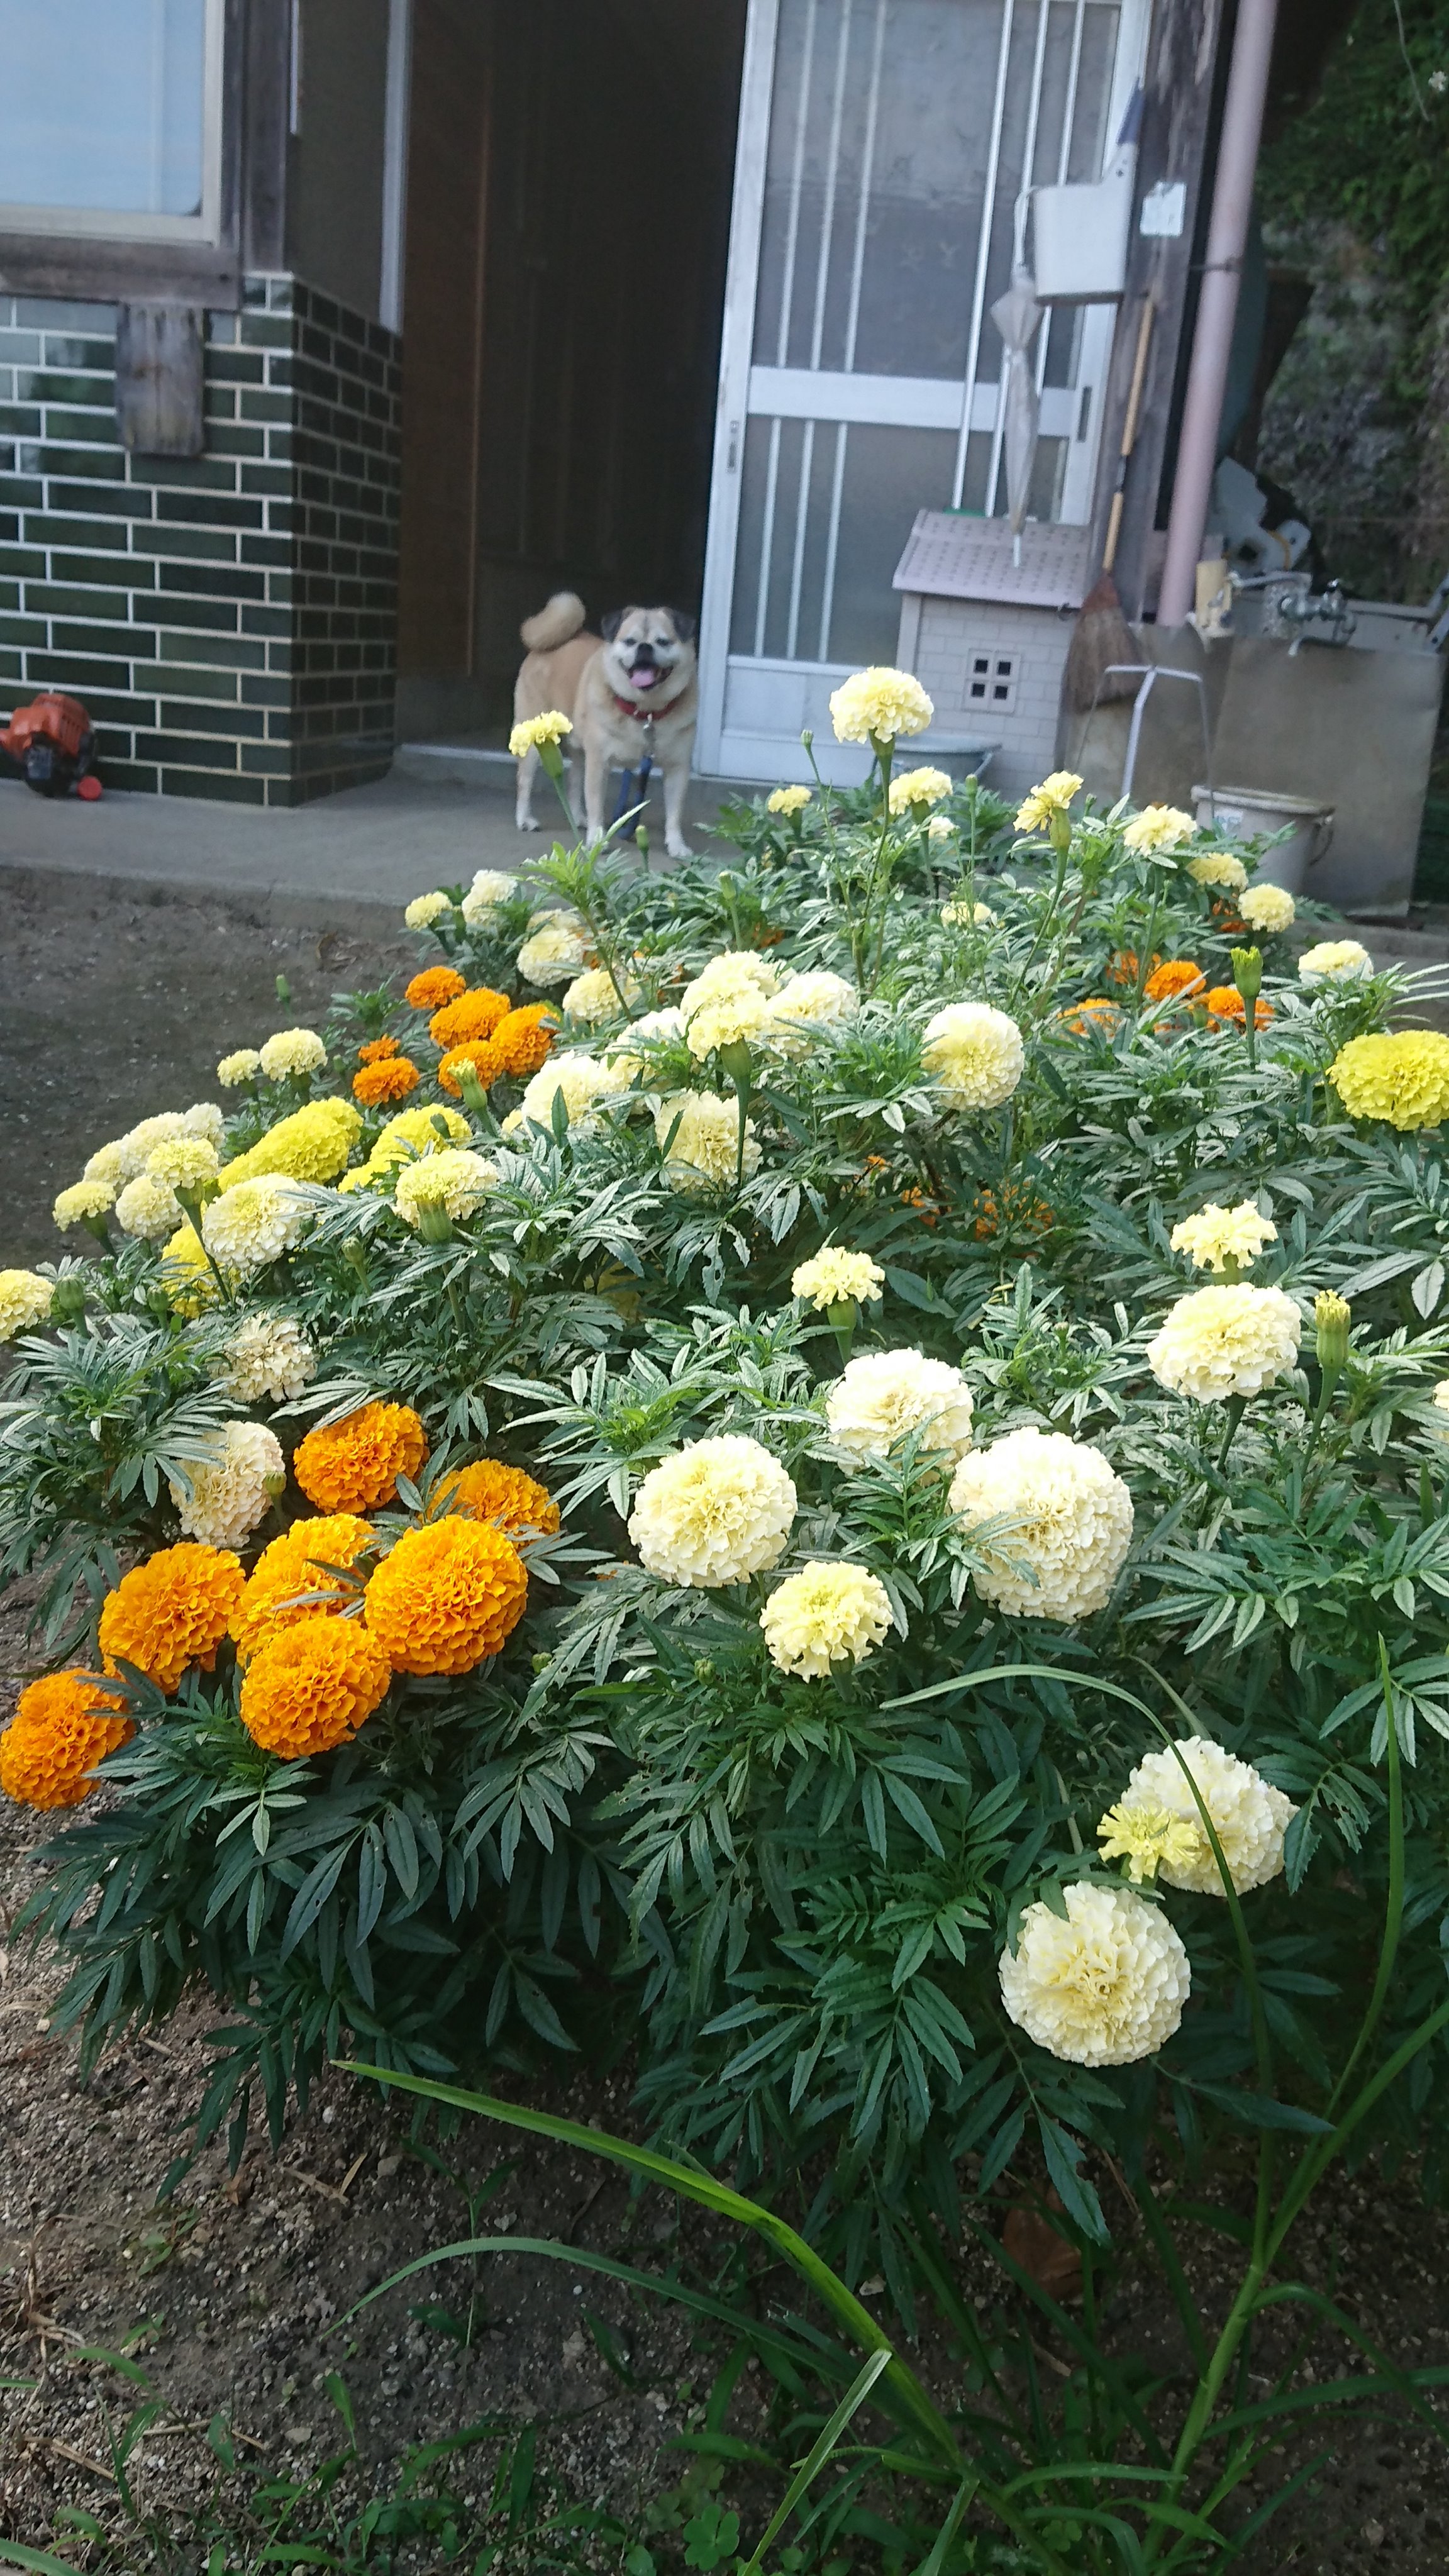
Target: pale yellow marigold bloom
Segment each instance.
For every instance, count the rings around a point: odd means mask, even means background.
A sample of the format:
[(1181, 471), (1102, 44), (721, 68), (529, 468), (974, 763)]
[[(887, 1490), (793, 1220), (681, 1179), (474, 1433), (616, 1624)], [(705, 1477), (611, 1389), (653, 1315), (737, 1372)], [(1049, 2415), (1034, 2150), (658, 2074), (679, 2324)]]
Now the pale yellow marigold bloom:
[(1056, 2058), (1090, 2066), (1129, 2064), (1156, 2054), (1179, 2027), (1191, 1984), (1189, 1958), (1175, 1929), (1162, 1911), (1126, 1887), (1077, 1882), (1065, 1889), (1066, 1921), (1039, 1900), (1024, 1910), (1015, 1954), (1004, 1950), (998, 1963), (1001, 1991), (1008, 2016)]
[(962, 902), (951, 902), (941, 908), (940, 917), (943, 926), (950, 928), (968, 926), (985, 927), (991, 925), (997, 918), (992, 909), (983, 902), (978, 901), (973, 904)]
[(1195, 1859), (1202, 1836), (1165, 1807), (1144, 1803), (1130, 1806), (1124, 1802), (1107, 1810), (1098, 1823), (1097, 1833), (1104, 1859), (1126, 1859), (1129, 1877), (1136, 1885), (1153, 1880), (1164, 1861), (1184, 1865)]
[(1247, 870), (1239, 859), (1227, 853), (1211, 853), (1189, 861), (1186, 872), (1200, 886), (1241, 893), (1246, 889), (1248, 882)]
[(261, 1071), (261, 1052), (254, 1048), (241, 1048), (223, 1057), (217, 1064), (216, 1077), (223, 1087), (231, 1088), (238, 1087), (252, 1080)]
[(858, 1664), (872, 1654), (890, 1630), (891, 1616), (889, 1597), (880, 1579), (866, 1569), (849, 1563), (813, 1560), (787, 1578), (771, 1595), (759, 1620), (772, 1661), (783, 1671), (808, 1679), (825, 1678), (833, 1664), (847, 1660)]
[(819, 1253), (797, 1266), (792, 1275), (792, 1293), (796, 1298), (809, 1300), (818, 1311), (827, 1311), (832, 1305), (845, 1302), (856, 1304), (880, 1298), (885, 1276), (883, 1270), (866, 1255), (828, 1244)]
[(927, 835), (930, 842), (943, 843), (955, 837), (958, 828), (951, 818), (940, 815), (931, 815), (927, 825)]
[(586, 966), (589, 952), (586, 934), (570, 915), (546, 914), (520, 948), (516, 960), (518, 974), (523, 980), (541, 989), (570, 983)]
[(82, 1180), (89, 1182), (105, 1182), (111, 1187), (113, 1196), (128, 1175), (124, 1167), (124, 1158), (121, 1141), (117, 1140), (102, 1145), (88, 1159), (83, 1169)]
[(1061, 1434), (1027, 1426), (962, 1459), (950, 1487), (950, 1504), (967, 1529), (1005, 1515), (1011, 1524), (986, 1545), (973, 1579), (977, 1592), (1009, 1615), (1077, 1622), (1106, 1605), (1131, 1544), (1134, 1516), (1130, 1492), (1097, 1449)]
[[(654, 1114), (655, 1133), (671, 1186), (687, 1195), (701, 1195), (734, 1183), (739, 1160), (740, 1106), (737, 1097), (726, 1099), (714, 1093), (689, 1091), (662, 1098)], [(746, 1118), (742, 1177), (749, 1178), (760, 1168), (761, 1152), (754, 1121)]]
[(1220, 1403), (1235, 1395), (1250, 1397), (1268, 1389), (1296, 1365), (1302, 1321), (1294, 1301), (1278, 1288), (1237, 1284), (1204, 1288), (1178, 1299), (1146, 1352), (1149, 1366), (1161, 1385), (1200, 1403)]
[(562, 1008), (567, 1017), (585, 1026), (598, 1026), (623, 1016), (627, 1004), (637, 998), (640, 990), (637, 978), (626, 972), (620, 972), (619, 982), (623, 987), (624, 1000), (607, 968), (600, 967), (585, 971), (569, 985), (563, 996)]
[(779, 973), (766, 957), (751, 949), (720, 952), (686, 985), (681, 996), (680, 1008), (686, 1016), (701, 1003), (751, 986), (767, 998), (776, 994), (780, 985)]
[(895, 1445), (914, 1432), (924, 1431), (923, 1449), (955, 1460), (971, 1447), (973, 1399), (963, 1372), (910, 1347), (863, 1354), (849, 1361), (827, 1393), (826, 1419), (834, 1446), (858, 1458), (888, 1457)]
[(552, 710), (516, 724), (510, 733), (509, 752), (516, 759), (522, 759), (528, 752), (546, 744), (558, 745), (573, 729), (571, 720), (558, 710)]
[(237, 1550), (244, 1546), (286, 1484), (286, 1461), (274, 1432), (250, 1421), (225, 1424), (213, 1454), (204, 1460), (185, 1461), (192, 1492), (169, 1480), (169, 1490), (185, 1535), (213, 1548)]
[(776, 1565), (787, 1548), (797, 1506), (796, 1488), (786, 1471), (764, 1446), (746, 1435), (728, 1434), (699, 1440), (668, 1457), (642, 1481), (627, 1528), (646, 1570), (662, 1580), (685, 1588), (720, 1588)]
[[(396, 1113), (382, 1128), (364, 1171), (388, 1170), (416, 1154), (434, 1153), (449, 1143), (467, 1143), (472, 1131), (464, 1114), (450, 1107), (435, 1106), (427, 1108), (417, 1107)], [(363, 1175), (350, 1173), (345, 1180), (356, 1181)]]
[(1209, 1739), (1198, 1737), (1149, 1753), (1135, 1768), (1114, 1817), (1124, 1819), (1143, 1809), (1177, 1819), (1187, 1842), (1161, 1854), (1158, 1874), (1170, 1885), (1186, 1891), (1224, 1896), (1222, 1876), (1178, 1756), (1187, 1764), (1212, 1823), (1236, 1894), (1248, 1893), (1279, 1875), (1284, 1867), (1284, 1835), (1297, 1810), (1292, 1801), (1253, 1768)]
[(139, 1175), (122, 1189), (115, 1203), (115, 1216), (123, 1231), (135, 1237), (157, 1243), (163, 1242), (181, 1222), (183, 1211), (174, 1191), (167, 1183), (148, 1171)]
[(154, 1150), (147, 1162), (147, 1174), (176, 1190), (197, 1191), (216, 1179), (220, 1168), (217, 1150), (208, 1138), (197, 1134), (166, 1140)]
[(968, 1001), (946, 1006), (927, 1023), (922, 1042), (922, 1066), (937, 1078), (949, 1106), (971, 1110), (986, 1110), (1002, 1105), (1018, 1087), (1025, 1065), (1025, 1049), (1020, 1029), (1008, 1015), (988, 1004)]
[(597, 1126), (597, 1110), (603, 1099), (620, 1094), (628, 1087), (629, 1075), (618, 1062), (605, 1063), (586, 1053), (573, 1053), (551, 1059), (527, 1083), (520, 1100), (520, 1124), (533, 1123), (551, 1130), (554, 1098), (561, 1096), (568, 1114), (568, 1125), (578, 1135)]
[(1195, 1268), (1220, 1271), (1230, 1262), (1246, 1266), (1259, 1256), (1267, 1244), (1278, 1240), (1278, 1230), (1273, 1222), (1261, 1215), (1253, 1201), (1245, 1200), (1229, 1210), (1214, 1202), (1178, 1223), (1170, 1236), (1170, 1248), (1175, 1252), (1187, 1252)]
[(772, 1048), (787, 1055), (801, 1055), (808, 1050), (813, 1036), (826, 1029), (839, 1029), (859, 1010), (859, 996), (855, 987), (839, 974), (823, 969), (793, 974), (769, 1003), (767, 1024), (761, 1035)]
[(442, 915), (452, 909), (451, 897), (440, 890), (433, 890), (411, 900), (405, 908), (403, 919), (408, 929), (425, 929)]
[(497, 1167), (476, 1152), (465, 1148), (444, 1148), (399, 1166), (393, 1193), (394, 1210), (415, 1230), (421, 1225), (425, 1212), (441, 1209), (451, 1219), (474, 1213), (498, 1178)]
[(201, 1137), (211, 1144), (219, 1157), (225, 1136), (225, 1119), (221, 1107), (212, 1103), (202, 1102), (192, 1105), (183, 1115), (183, 1126), (186, 1134)]
[(1279, 934), (1291, 927), (1296, 917), (1296, 908), (1292, 894), (1273, 882), (1265, 880), (1250, 885), (1240, 898), (1238, 909), (1243, 920), (1254, 930), (1262, 934)]
[(230, 1335), (220, 1366), (220, 1381), (235, 1401), (250, 1405), (265, 1399), (278, 1402), (292, 1401), (317, 1374), (318, 1361), (313, 1347), (294, 1317), (269, 1311), (246, 1317)]
[(277, 1080), (294, 1076), (302, 1076), (321, 1070), (327, 1063), (326, 1049), (319, 1034), (304, 1028), (292, 1028), (273, 1034), (260, 1049), (261, 1070), (268, 1079)]
[(1436, 1031), (1414, 1030), (1387, 1034), (1370, 1034), (1351, 1039), (1340, 1051), (1326, 1074), (1350, 1116), (1382, 1120), (1401, 1130), (1419, 1130), (1438, 1125), (1449, 1112), (1449, 1036)]
[(702, 1062), (712, 1051), (736, 1044), (759, 1043), (771, 1028), (771, 1002), (757, 986), (743, 982), (733, 987), (716, 987), (686, 1011), (685, 1037), (694, 1059)]
[(117, 1192), (110, 1182), (100, 1179), (82, 1180), (59, 1192), (53, 1204), (53, 1220), (59, 1230), (66, 1231), (76, 1224), (104, 1216), (114, 1203)]
[(657, 1059), (641, 1050), (637, 1042), (645, 1038), (659, 1041), (679, 1039), (684, 1033), (683, 1012), (677, 1007), (668, 1007), (641, 1016), (605, 1043), (605, 1054), (608, 1061), (631, 1081), (657, 1070)]
[(248, 1277), (296, 1246), (309, 1213), (308, 1202), (298, 1186), (283, 1175), (268, 1174), (241, 1181), (209, 1204), (202, 1213), (203, 1246), (220, 1268)]
[(1085, 782), (1077, 773), (1062, 771), (1052, 773), (1030, 792), (1017, 813), (1015, 827), (1019, 833), (1044, 830), (1054, 814), (1065, 813)]
[(829, 706), (836, 738), (843, 743), (886, 742), (923, 732), (931, 723), (934, 712), (933, 702), (913, 675), (888, 666), (872, 666), (852, 675), (832, 693)]
[(1357, 940), (1323, 941), (1304, 950), (1298, 959), (1298, 976), (1305, 987), (1311, 988), (1326, 982), (1363, 979), (1373, 974), (1373, 962), (1370, 952)]
[(951, 794), (954, 782), (947, 773), (930, 766), (923, 766), (892, 778), (888, 800), (890, 813), (898, 818), (915, 805), (929, 806), (940, 802)]
[(475, 926), (498, 906), (512, 899), (517, 890), (518, 880), (504, 871), (478, 870), (461, 904), (463, 919), (471, 926)]
[[(118, 1141), (115, 1177), (124, 1182), (133, 1180), (145, 1171), (150, 1155), (160, 1143), (187, 1132), (186, 1121), (182, 1113), (173, 1111), (158, 1114), (141, 1121)], [(83, 1177), (92, 1178), (98, 1175), (88, 1166)]]
[(790, 785), (775, 789), (767, 799), (767, 811), (775, 815), (792, 816), (802, 811), (812, 800), (812, 790), (802, 785)]
[(1193, 817), (1184, 811), (1162, 803), (1155, 803), (1147, 806), (1124, 827), (1123, 846), (1140, 855), (1155, 856), (1174, 852), (1196, 836), (1199, 826)]
[(0, 1269), (0, 1342), (8, 1341), (20, 1334), (32, 1331), (49, 1320), (55, 1284), (26, 1269)]

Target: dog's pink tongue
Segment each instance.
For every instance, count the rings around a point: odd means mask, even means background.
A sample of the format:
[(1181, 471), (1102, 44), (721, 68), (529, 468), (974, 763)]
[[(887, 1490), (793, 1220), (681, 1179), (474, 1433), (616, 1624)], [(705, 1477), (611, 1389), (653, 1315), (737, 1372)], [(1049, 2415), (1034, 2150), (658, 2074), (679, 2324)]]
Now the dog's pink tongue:
[(647, 690), (655, 684), (658, 676), (655, 666), (641, 664), (632, 668), (630, 673), (631, 685), (638, 689)]

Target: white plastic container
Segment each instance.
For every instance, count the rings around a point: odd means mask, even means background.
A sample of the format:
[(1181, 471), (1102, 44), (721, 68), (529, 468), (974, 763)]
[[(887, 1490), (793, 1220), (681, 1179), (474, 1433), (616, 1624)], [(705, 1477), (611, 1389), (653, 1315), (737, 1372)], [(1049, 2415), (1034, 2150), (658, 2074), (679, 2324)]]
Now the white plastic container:
[(1120, 144), (1104, 176), (1095, 183), (1039, 187), (1031, 192), (1035, 294), (1044, 304), (1119, 300), (1125, 287), (1136, 161), (1136, 145)]
[(1334, 811), (1319, 801), (1283, 792), (1222, 786), (1211, 789), (1196, 784), (1193, 789), (1197, 821), (1246, 840), (1293, 826), (1292, 837), (1265, 852), (1257, 863), (1257, 879), (1279, 885), (1292, 894), (1302, 891), (1308, 869), (1326, 854), (1333, 834)]

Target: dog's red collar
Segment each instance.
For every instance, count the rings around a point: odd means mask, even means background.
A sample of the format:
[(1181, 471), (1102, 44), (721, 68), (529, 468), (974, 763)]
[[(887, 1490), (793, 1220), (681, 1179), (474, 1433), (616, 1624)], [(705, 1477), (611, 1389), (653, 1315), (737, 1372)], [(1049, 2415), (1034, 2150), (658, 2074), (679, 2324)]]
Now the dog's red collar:
[(614, 703), (621, 713), (643, 724), (653, 723), (658, 711), (652, 706), (642, 707), (614, 692)]

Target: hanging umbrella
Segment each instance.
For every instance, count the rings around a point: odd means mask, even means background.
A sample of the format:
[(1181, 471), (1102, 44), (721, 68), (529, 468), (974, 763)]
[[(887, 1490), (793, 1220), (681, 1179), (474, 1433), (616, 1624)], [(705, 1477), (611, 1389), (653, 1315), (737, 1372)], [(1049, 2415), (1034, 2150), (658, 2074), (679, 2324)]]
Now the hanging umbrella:
[(990, 308), (992, 320), (1005, 344), (1005, 375), (1002, 399), (1002, 437), (1005, 459), (1009, 519), (1014, 541), (1014, 560), (1020, 563), (1020, 537), (1031, 485), (1039, 429), (1039, 399), (1030, 349), (1044, 312), (1036, 297), (1034, 276), (1024, 261), (1024, 231), (1026, 200), (1024, 195), (1017, 208), (1015, 252), (1011, 287)]

